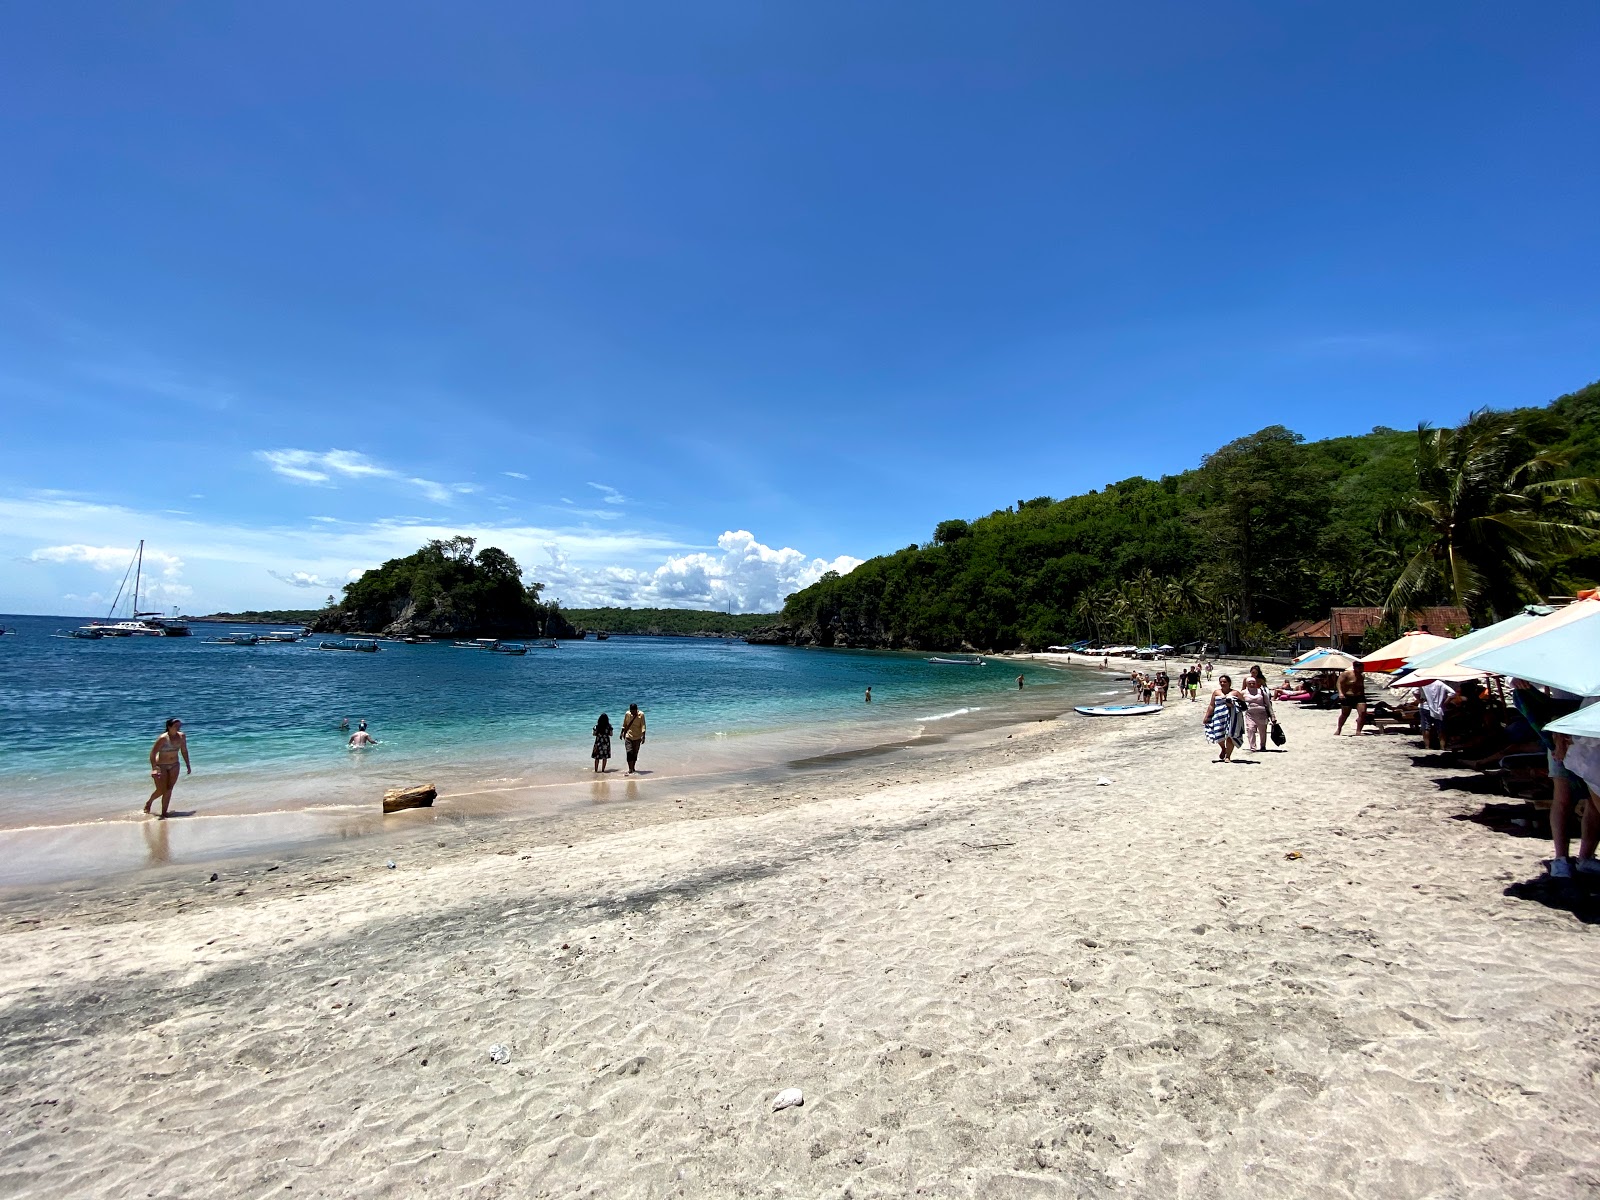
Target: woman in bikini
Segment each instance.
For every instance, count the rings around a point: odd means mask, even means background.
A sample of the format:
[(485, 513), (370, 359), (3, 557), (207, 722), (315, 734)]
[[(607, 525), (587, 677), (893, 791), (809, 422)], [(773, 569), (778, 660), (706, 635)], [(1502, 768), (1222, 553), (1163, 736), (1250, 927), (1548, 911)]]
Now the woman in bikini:
[(153, 803), (159, 797), (161, 801), (160, 818), (166, 819), (173, 788), (178, 780), (180, 755), (185, 769), (192, 773), (186, 739), (182, 729), (182, 722), (177, 718), (168, 718), (164, 732), (153, 743), (149, 757), (154, 788), (142, 811), (149, 815)]

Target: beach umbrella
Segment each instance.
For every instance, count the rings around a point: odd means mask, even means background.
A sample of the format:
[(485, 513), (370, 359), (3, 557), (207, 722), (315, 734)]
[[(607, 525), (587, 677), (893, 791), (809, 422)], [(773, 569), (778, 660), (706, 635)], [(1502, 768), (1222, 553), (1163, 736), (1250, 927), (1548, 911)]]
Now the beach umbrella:
[(1494, 647), (1473, 654), (1460, 665), (1482, 672), (1525, 679), (1539, 685), (1555, 688), (1579, 696), (1600, 696), (1600, 627), (1594, 620), (1600, 613), (1600, 602), (1580, 601), (1514, 633)]
[(1340, 671), (1349, 669), (1356, 661), (1353, 657), (1343, 652), (1327, 648), (1323, 648), (1299, 660), (1288, 669), (1288, 673), (1331, 670)]
[(1593, 704), (1552, 721), (1543, 727), (1546, 732), (1562, 733), (1573, 736), (1600, 737), (1600, 704)]
[(1444, 645), (1428, 650), (1408, 660), (1397, 674), (1404, 677), (1393, 680), (1390, 686), (1399, 687), (1419, 686), (1436, 678), (1465, 680), (1478, 677), (1476, 672), (1437, 676), (1431, 673), (1434, 668), (1453, 663), (1473, 652), (1497, 643), (1509, 633), (1529, 624), (1555, 610), (1542, 606), (1528, 606), (1523, 611), (1492, 625), (1472, 631)]
[(1365, 656), (1360, 660), (1367, 671), (1391, 672), (1401, 667), (1409, 659), (1420, 655), (1424, 652), (1451, 643), (1455, 640), (1424, 632), (1414, 631), (1404, 634), (1396, 640)]
[(1476, 660), (1479, 655), (1525, 638), (1588, 616), (1600, 606), (1600, 602), (1585, 600), (1554, 610), (1531, 606), (1518, 615), (1457, 640), (1452, 646), (1431, 651), (1408, 663), (1409, 670), (1405, 679), (1395, 681), (1393, 686), (1414, 687), (1436, 679), (1450, 682), (1458, 682), (1481, 677), (1488, 673), (1480, 667), (1467, 665), (1467, 659)]

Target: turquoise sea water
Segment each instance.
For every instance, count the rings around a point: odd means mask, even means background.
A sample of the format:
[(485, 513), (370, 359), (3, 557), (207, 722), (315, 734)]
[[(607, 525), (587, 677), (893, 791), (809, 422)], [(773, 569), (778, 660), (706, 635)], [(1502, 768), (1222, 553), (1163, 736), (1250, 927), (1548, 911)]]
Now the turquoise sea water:
[[(43, 828), (130, 819), (148, 793), (147, 750), (169, 715), (183, 718), (196, 773), (179, 781), (175, 808), (209, 817), (373, 805), (384, 787), (433, 779), (446, 794), (526, 796), (590, 781), (590, 728), (603, 709), (617, 727), (630, 701), (646, 711), (650, 731), (641, 765), (656, 779), (714, 774), (909, 738), (1028, 703), (1060, 707), (1104, 694), (1107, 680), (993, 659), (984, 667), (940, 666), (917, 654), (808, 650), (702, 639), (615, 638), (534, 650), (519, 658), (437, 644), (415, 646), (387, 643), (376, 655), (320, 651), (316, 642), (246, 647), (207, 644), (206, 639), (243, 627), (196, 625), (194, 637), (77, 641), (51, 635), (81, 622), (74, 618), (2, 617), (0, 623), (17, 631), (0, 638), (0, 721), (9, 734), (0, 766), (0, 829)], [(368, 720), (380, 747), (350, 752), (338, 727), (342, 717)], [(1015, 676), (1026, 670), (1029, 690), (1019, 698)]]

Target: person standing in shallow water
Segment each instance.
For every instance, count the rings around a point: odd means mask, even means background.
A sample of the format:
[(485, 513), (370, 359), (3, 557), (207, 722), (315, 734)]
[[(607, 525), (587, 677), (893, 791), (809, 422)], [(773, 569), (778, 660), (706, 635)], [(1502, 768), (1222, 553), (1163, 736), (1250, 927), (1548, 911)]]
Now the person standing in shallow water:
[(167, 718), (164, 732), (153, 743), (149, 756), (154, 789), (143, 807), (143, 812), (149, 814), (153, 803), (159, 797), (161, 801), (160, 819), (167, 818), (173, 788), (178, 778), (180, 755), (185, 769), (192, 774), (186, 738), (182, 730), (182, 722), (177, 718)]
[(593, 736), (592, 757), (594, 764), (594, 772), (604, 773), (609, 769), (607, 765), (611, 756), (611, 743), (613, 728), (606, 713), (601, 713), (592, 731)]
[(634, 774), (637, 770), (637, 759), (640, 747), (645, 739), (645, 716), (639, 709), (637, 703), (632, 703), (623, 719), (622, 730), (625, 746), (627, 765), (627, 774)]
[(1024, 675), (1020, 673), (1017, 677), (1017, 685), (1020, 691), (1024, 686)]
[(872, 689), (870, 685), (865, 688), (865, 697), (864, 702), (868, 704), (872, 703)]

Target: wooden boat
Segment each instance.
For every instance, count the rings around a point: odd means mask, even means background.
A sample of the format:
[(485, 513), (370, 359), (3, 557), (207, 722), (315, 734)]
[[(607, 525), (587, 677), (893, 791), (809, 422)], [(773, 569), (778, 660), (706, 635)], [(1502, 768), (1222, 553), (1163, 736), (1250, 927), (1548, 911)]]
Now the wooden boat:
[(1087, 716), (1109, 716), (1114, 717), (1144, 715), (1161, 711), (1162, 706), (1150, 704), (1128, 704), (1120, 705), (1076, 706), (1074, 711)]
[(528, 651), (528, 646), (514, 643), (497, 643), (488, 648), (490, 653), (518, 656), (526, 655)]
[(597, 641), (604, 641), (609, 639), (610, 635), (608, 631), (602, 631), (597, 631), (595, 635)]
[(408, 809), (423, 808), (431, 808), (437, 796), (436, 788), (430, 784), (411, 788), (393, 789), (385, 792), (382, 804), (384, 813), (391, 813)]
[(941, 665), (951, 665), (982, 666), (986, 664), (983, 658), (950, 658), (936, 656), (926, 659), (929, 663)]
[(380, 648), (375, 641), (365, 640), (342, 640), (333, 642), (325, 641), (320, 643), (319, 650), (363, 652), (370, 653), (377, 652)]
[(221, 635), (215, 638), (206, 640), (205, 644), (252, 646), (258, 645), (261, 640), (259, 635), (247, 633), (238, 633), (234, 634)]

